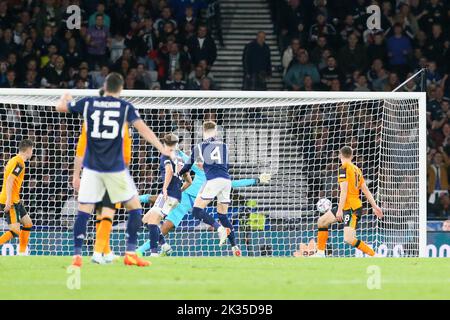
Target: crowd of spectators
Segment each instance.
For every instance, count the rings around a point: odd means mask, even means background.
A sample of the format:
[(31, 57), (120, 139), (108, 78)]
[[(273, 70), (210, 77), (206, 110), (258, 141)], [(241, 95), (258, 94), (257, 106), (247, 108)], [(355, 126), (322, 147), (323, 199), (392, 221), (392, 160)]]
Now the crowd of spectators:
[[(72, 170), (77, 141), (82, 127), (81, 119), (70, 114), (58, 116), (50, 106), (41, 109), (31, 108), (21, 105), (14, 105), (8, 106), (0, 105), (0, 142), (0, 163), (2, 168), (17, 151), (17, 142), (25, 138), (31, 139), (35, 142), (34, 155), (27, 165), (27, 177), (24, 182), (22, 198), (29, 212), (33, 214), (33, 218), (39, 226), (58, 226), (71, 223), (75, 212), (71, 210), (70, 217), (64, 218), (65, 207), (72, 203), (75, 210), (75, 195), (72, 185)], [(139, 137), (138, 132), (133, 132), (132, 139), (132, 161), (130, 165), (130, 171), (136, 183), (137, 188), (143, 192), (158, 190), (162, 187), (158, 172), (159, 164), (159, 156), (152, 147)], [(160, 137), (172, 132), (180, 136), (195, 138), (191, 122), (187, 121), (185, 115), (165, 109), (159, 110), (144, 110), (140, 112), (142, 118), (155, 132)], [(187, 140), (180, 143), (180, 147), (187, 151), (191, 149), (191, 143)], [(217, 121), (211, 113), (205, 113), (203, 118)], [(3, 181), (3, 173), (0, 177), (0, 187)], [(121, 214), (121, 219), (125, 218), (125, 214)]]
[[(410, 81), (398, 90), (408, 92), (427, 91), (428, 165), (428, 209), (430, 218), (448, 218), (450, 214), (449, 184), (450, 126), (449, 118), (450, 84), (448, 77), (450, 70), (450, 40), (449, 36), (450, 16), (450, 3), (445, 0), (382, 0), (376, 1), (356, 0), (329, 1), (325, 0), (270, 0), (282, 57), (283, 77), (285, 89), (299, 91), (321, 90), (328, 91), (392, 91), (415, 73), (423, 68), (427, 68), (424, 78), (418, 77)], [(367, 28), (368, 14), (365, 9), (372, 4), (377, 4), (381, 9), (381, 28), (372, 31)]]
[[(141, 0), (137, 1), (123, 0), (38, 0), (24, 1), (0, 0), (0, 88), (64, 88), (91, 89), (100, 88), (106, 75), (112, 70), (123, 74), (126, 89), (169, 89), (173, 90), (215, 88), (215, 83), (208, 75), (217, 57), (217, 49), (207, 25), (214, 25), (214, 20), (207, 13), (213, 0)], [(81, 29), (70, 29), (67, 24), (72, 12), (67, 13), (66, 8), (71, 5), (78, 5), (81, 9)]]

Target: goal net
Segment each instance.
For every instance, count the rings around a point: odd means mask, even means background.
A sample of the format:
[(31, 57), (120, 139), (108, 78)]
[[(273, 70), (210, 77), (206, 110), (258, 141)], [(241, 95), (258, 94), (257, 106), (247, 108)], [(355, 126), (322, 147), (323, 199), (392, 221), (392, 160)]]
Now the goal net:
[[(420, 93), (286, 92), (124, 91), (122, 96), (138, 108), (143, 119), (160, 136), (172, 131), (181, 138), (179, 148), (189, 154), (192, 146), (201, 141), (201, 126), (204, 119), (218, 122), (221, 137), (229, 146), (229, 158), (233, 180), (258, 178), (261, 173), (270, 173), (273, 177), (268, 185), (259, 184), (233, 189), (229, 214), (236, 232), (237, 242), (244, 256), (304, 256), (315, 252), (318, 212), (314, 204), (324, 196), (337, 205), (338, 195), (337, 173), (339, 164), (338, 151), (344, 145), (352, 145), (356, 154), (354, 161), (362, 170), (367, 183), (385, 213), (384, 219), (377, 221), (364, 197), (363, 214), (358, 226), (357, 236), (375, 248), (380, 254), (388, 256), (419, 256), (425, 253), (426, 226), (425, 189), (426, 180), (425, 111), (425, 95)], [(0, 92), (0, 165), (2, 171), (9, 158), (17, 152), (18, 142), (23, 138), (29, 138), (36, 142), (35, 155), (27, 165), (22, 200), (34, 222), (29, 248), (31, 255), (68, 255), (72, 253), (72, 228), (76, 212), (76, 195), (71, 184), (75, 148), (82, 125), (82, 118), (69, 114), (58, 114), (53, 109), (63, 90), (29, 90), (7, 89)], [(194, 219), (189, 211), (176, 230), (166, 238), (177, 256), (231, 256), (231, 246), (218, 247), (217, 235)], [(161, 188), (158, 169), (159, 154), (132, 130), (132, 160), (129, 168), (140, 194), (157, 195)], [(344, 243), (342, 223), (331, 226), (327, 252), (331, 256), (359, 256), (357, 250)], [(112, 248), (118, 255), (124, 251), (126, 212), (121, 208), (116, 215), (111, 242)], [(84, 254), (91, 254), (95, 234), (94, 217), (90, 223)], [(75, 99), (99, 93), (91, 90), (71, 90)], [(16, 248), (14, 243), (2, 246), (2, 254), (15, 254)], [(147, 239), (146, 228), (140, 234), (140, 245)], [(6, 221), (0, 218), (0, 229), (7, 230)], [(206, 210), (215, 215), (214, 204)]]

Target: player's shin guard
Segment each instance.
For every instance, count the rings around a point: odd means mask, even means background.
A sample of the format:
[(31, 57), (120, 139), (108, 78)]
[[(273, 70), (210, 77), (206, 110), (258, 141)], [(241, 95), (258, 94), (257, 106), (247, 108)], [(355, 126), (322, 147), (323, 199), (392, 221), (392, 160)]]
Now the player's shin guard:
[(375, 254), (374, 250), (370, 247), (364, 242), (360, 240), (355, 239), (352, 244), (352, 246), (358, 249), (366, 254), (370, 256), (374, 256)]
[(127, 246), (126, 251), (130, 253), (134, 253), (136, 249), (138, 236), (138, 232), (141, 226), (141, 218), (143, 210), (142, 209), (137, 209), (129, 211), (129, 215), (127, 225), (127, 229), (126, 231), (128, 239), (127, 240)]
[(0, 237), (0, 245), (2, 245), (8, 242), (15, 237), (20, 236), (11, 230), (10, 230), (6, 232)]
[(211, 226), (216, 230), (220, 227), (220, 224), (217, 223), (214, 218), (205, 212), (205, 210), (197, 207), (194, 207), (192, 213), (195, 218)]
[(78, 210), (78, 214), (74, 224), (73, 233), (74, 231), (74, 255), (81, 255), (83, 242), (84, 241), (86, 237), (87, 224), (89, 217), (90, 219), (90, 214), (85, 212), (79, 211)]
[(327, 243), (328, 237), (328, 228), (320, 228), (318, 229), (317, 244), (317, 250), (320, 251), (325, 251)]
[(30, 233), (32, 229), (32, 225), (25, 225), (21, 227), (21, 231), (19, 235), (19, 253), (25, 253), (26, 251), (27, 245), (28, 247)]
[(235, 234), (233, 228), (232, 224), (228, 218), (227, 214), (218, 214), (219, 220), (221, 223), (223, 227), (228, 228), (230, 229), (230, 233), (228, 236), (228, 238), (232, 247), (236, 246)]
[(154, 224), (148, 224), (149, 235), (150, 245), (150, 249), (152, 253), (157, 253), (158, 251), (158, 245), (160, 234), (160, 230), (158, 226)]
[(113, 221), (109, 218), (103, 218), (100, 223), (98, 227), (96, 235), (96, 239), (94, 248), (94, 252), (101, 254), (105, 252), (105, 248), (110, 246), (109, 245), (110, 235), (111, 234), (112, 226)]

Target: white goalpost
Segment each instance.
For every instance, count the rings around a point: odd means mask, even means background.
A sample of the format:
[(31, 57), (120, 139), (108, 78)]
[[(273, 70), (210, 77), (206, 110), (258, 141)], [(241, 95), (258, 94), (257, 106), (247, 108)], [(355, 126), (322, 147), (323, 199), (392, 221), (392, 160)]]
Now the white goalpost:
[[(363, 197), (363, 215), (357, 230), (358, 237), (374, 247), (382, 256), (426, 256), (426, 93), (350, 92), (253, 92), (221, 91), (124, 91), (121, 96), (138, 108), (142, 118), (159, 136), (172, 131), (181, 138), (180, 149), (189, 154), (193, 145), (201, 140), (201, 124), (204, 119), (214, 120), (219, 124), (221, 138), (229, 145), (230, 170), (233, 180), (258, 178), (261, 173), (270, 173), (273, 177), (268, 185), (259, 184), (233, 189), (230, 213), (238, 243), (244, 256), (293, 256), (308, 255), (314, 251), (319, 213), (315, 207), (317, 200), (326, 196), (336, 206), (338, 199), (337, 171), (339, 164), (337, 153), (343, 145), (350, 145), (356, 150), (355, 162), (362, 170), (367, 183), (385, 214), (384, 220), (377, 220)], [(60, 115), (53, 109), (64, 89), (1, 89), (0, 94), (0, 171), (17, 149), (19, 140), (29, 138), (36, 142), (35, 155), (27, 165), (22, 200), (34, 222), (28, 253), (35, 255), (70, 255), (72, 247), (72, 226), (76, 213), (76, 195), (71, 185), (74, 154), (83, 119), (70, 114)], [(166, 238), (177, 256), (231, 256), (231, 246), (219, 247), (215, 233), (205, 229), (188, 212), (179, 227)], [(129, 168), (140, 194), (156, 195), (160, 190), (157, 152), (138, 137), (137, 131), (129, 130), (132, 141), (132, 160)], [(327, 252), (331, 257), (359, 256), (358, 250), (344, 244), (341, 224), (331, 227)], [(115, 253), (123, 253), (125, 245), (125, 230), (126, 212), (120, 208), (115, 220), (111, 243)], [(74, 99), (99, 95), (97, 90), (69, 90)], [(91, 252), (95, 233), (93, 217), (84, 253)], [(14, 254), (15, 246), (11, 244), (2, 247), (2, 254)], [(6, 222), (0, 215), (0, 232), (6, 228)], [(142, 228), (140, 244), (148, 238)]]

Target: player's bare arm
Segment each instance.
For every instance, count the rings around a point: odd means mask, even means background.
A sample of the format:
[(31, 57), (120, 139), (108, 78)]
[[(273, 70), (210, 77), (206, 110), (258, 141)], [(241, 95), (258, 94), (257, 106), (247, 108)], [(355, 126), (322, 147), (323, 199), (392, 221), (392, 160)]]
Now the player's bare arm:
[(182, 191), (184, 191), (191, 186), (192, 182), (192, 178), (189, 173), (185, 173), (183, 176), (184, 183), (182, 187)]
[(371, 205), (373, 209), (375, 215), (380, 219), (383, 217), (383, 213), (381, 208), (377, 205), (371, 192), (365, 183), (363, 183), (361, 187), (361, 189), (364, 194)]
[(74, 165), (73, 174), (72, 183), (74, 190), (78, 191), (80, 186), (80, 179), (81, 171), (82, 167), (83, 157), (75, 156), (74, 161)]
[(73, 99), (73, 97), (69, 94), (71, 93), (65, 92), (58, 101), (56, 105), (56, 111), (64, 113), (68, 113), (69, 111), (69, 104)]
[(155, 134), (145, 123), (142, 119), (141, 119), (134, 121), (133, 125), (139, 133), (145, 140), (151, 144), (162, 154), (170, 157), (170, 153), (166, 151), (166, 150), (163, 145)]
[(11, 203), (13, 187), (16, 177), (16, 176), (11, 174), (11, 175), (8, 176), (6, 184), (6, 196), (7, 194), (6, 203), (4, 208), (4, 212), (8, 213), (10, 211), (11, 207)]
[(336, 219), (341, 222), (343, 218), (343, 212), (344, 206), (346, 202), (348, 190), (348, 182), (346, 181), (339, 183), (340, 189), (340, 194), (338, 207), (336, 215)]

